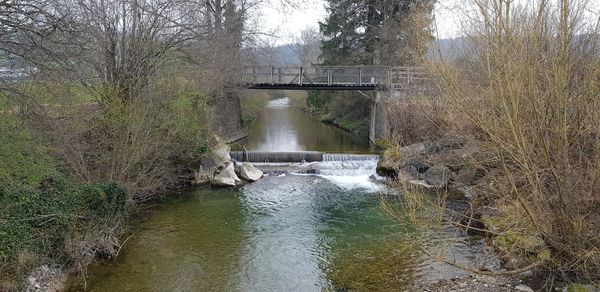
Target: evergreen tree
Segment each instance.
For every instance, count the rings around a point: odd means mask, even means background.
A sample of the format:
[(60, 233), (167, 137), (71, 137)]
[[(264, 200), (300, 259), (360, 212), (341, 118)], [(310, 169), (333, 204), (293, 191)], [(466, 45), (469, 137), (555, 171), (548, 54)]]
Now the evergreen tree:
[[(328, 15), (324, 22), (320, 22), (320, 29), (324, 39), (321, 45), (321, 62), (326, 65), (380, 65), (384, 66), (405, 65), (413, 65), (426, 56), (429, 44), (432, 38), (429, 28), (431, 22), (434, 0), (327, 0), (327, 9)], [(318, 114), (325, 121), (331, 122), (350, 131), (360, 134), (368, 135), (368, 126), (370, 101), (355, 92), (314, 92), (309, 93), (307, 102), (312, 111)]]
[(324, 22), (320, 23), (321, 32), (325, 38), (322, 43), (322, 60), (324, 64), (339, 65), (369, 65), (373, 64), (386, 65), (401, 65), (414, 63), (418, 59), (425, 56), (427, 47), (432, 38), (429, 28), (433, 8), (434, 0), (327, 0), (327, 9), (328, 15)]

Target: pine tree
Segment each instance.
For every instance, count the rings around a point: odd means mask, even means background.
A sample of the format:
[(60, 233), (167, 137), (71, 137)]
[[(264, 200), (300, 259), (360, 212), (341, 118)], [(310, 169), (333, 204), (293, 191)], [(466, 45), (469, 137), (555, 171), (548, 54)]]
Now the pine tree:
[(322, 59), (324, 64), (339, 65), (400, 65), (411, 64), (426, 54), (426, 48), (432, 39), (429, 29), (434, 0), (327, 0), (327, 9), (328, 15), (324, 22), (320, 23), (321, 32), (325, 38), (322, 43)]

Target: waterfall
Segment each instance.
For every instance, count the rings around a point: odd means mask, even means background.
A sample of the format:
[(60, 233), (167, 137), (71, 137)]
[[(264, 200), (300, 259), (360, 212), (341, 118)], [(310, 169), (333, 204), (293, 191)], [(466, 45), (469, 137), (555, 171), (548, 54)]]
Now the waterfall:
[(379, 159), (379, 155), (369, 154), (323, 154), (323, 161), (330, 162), (339, 161), (343, 162), (350, 161), (364, 161), (377, 160)]
[(323, 153), (319, 152), (311, 151), (283, 152), (276, 152), (254, 151), (231, 151), (230, 154), (231, 158), (237, 161), (244, 162), (262, 162), (269, 163), (288, 162), (306, 162), (323, 161)]
[(237, 161), (244, 162), (268, 162), (272, 163), (283, 162), (314, 162), (318, 161), (331, 162), (371, 161), (375, 161), (379, 159), (379, 155), (369, 154), (326, 154), (321, 152), (309, 151), (283, 152), (250, 151), (249, 151), (232, 151), (230, 154), (231, 158)]

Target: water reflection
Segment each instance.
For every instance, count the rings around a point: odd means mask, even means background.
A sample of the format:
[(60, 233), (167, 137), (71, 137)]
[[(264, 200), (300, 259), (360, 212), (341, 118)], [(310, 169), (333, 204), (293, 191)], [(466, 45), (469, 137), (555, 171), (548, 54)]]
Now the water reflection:
[(249, 135), (247, 139), (240, 141), (237, 146), (241, 148), (242, 146), (249, 150), (264, 151), (300, 151), (307, 150), (339, 153), (343, 152), (362, 153), (371, 152), (374, 150), (368, 141), (368, 137), (357, 137), (331, 125), (326, 125), (295, 108), (291, 107), (289, 98), (285, 98), (275, 99), (268, 102), (264, 112), (248, 131)]
[[(319, 171), (317, 175), (295, 174), (268, 177), (239, 189), (198, 189), (187, 195), (173, 198), (136, 227), (132, 236), (118, 258), (91, 267), (87, 284), (91, 291), (325, 291), (343, 288), (362, 291), (395, 291), (404, 289), (420, 278), (432, 273), (441, 278), (456, 276), (459, 272), (436, 264), (417, 255), (411, 247), (411, 235), (418, 231), (413, 227), (393, 220), (383, 212), (379, 200), (380, 192), (390, 192), (383, 187), (372, 182), (369, 178), (375, 171), (376, 160), (359, 161), (329, 161), (293, 166), (299, 169), (313, 168)], [(289, 108), (289, 99), (270, 101), (265, 118), (251, 132), (250, 149), (275, 151), (316, 150), (335, 152), (367, 151), (368, 146), (354, 141), (352, 137), (338, 129), (326, 126)], [(452, 254), (459, 262), (474, 258), (470, 248), (465, 241), (453, 246)], [(443, 236), (432, 236), (430, 244), (435, 245), (443, 241)], [(71, 290), (80, 290), (84, 281), (76, 281)]]

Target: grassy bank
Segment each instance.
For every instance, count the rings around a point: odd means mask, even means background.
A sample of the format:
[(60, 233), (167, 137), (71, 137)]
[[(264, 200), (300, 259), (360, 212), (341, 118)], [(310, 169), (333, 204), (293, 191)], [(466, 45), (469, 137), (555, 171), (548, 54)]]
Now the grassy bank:
[(369, 128), (370, 100), (357, 93), (339, 92), (313, 91), (308, 93), (307, 102), (307, 108), (309, 112), (325, 123), (332, 124), (352, 133), (362, 136), (368, 136)]
[(59, 266), (70, 266), (84, 268), (97, 256), (114, 256), (119, 248), (119, 237), (125, 229), (128, 209), (128, 196), (126, 190), (117, 184), (109, 182), (94, 184), (79, 183), (67, 167), (51, 155), (51, 148), (29, 127), (14, 116), (4, 113), (0, 115), (0, 290), (16, 290), (23, 284), (20, 280), (32, 269), (43, 263), (48, 263)]
[(206, 95), (186, 88), (184, 79), (161, 79), (159, 88), (146, 88), (150, 93), (133, 100), (122, 100), (108, 90), (55, 83), (49, 84), (13, 84), (20, 94), (3, 94), (0, 113), (0, 290), (20, 290), (25, 278), (34, 268), (44, 265), (58, 267), (67, 272), (83, 272), (96, 257), (107, 258), (117, 256), (129, 224), (128, 215), (137, 203), (153, 199), (188, 185), (194, 168), (202, 155), (210, 151), (210, 121), (206, 112)]
[(264, 110), (266, 104), (270, 99), (281, 98), (286, 96), (285, 92), (281, 91), (258, 90), (253, 90), (244, 92), (240, 97), (242, 113), (243, 124), (247, 127), (254, 123), (259, 117)]

